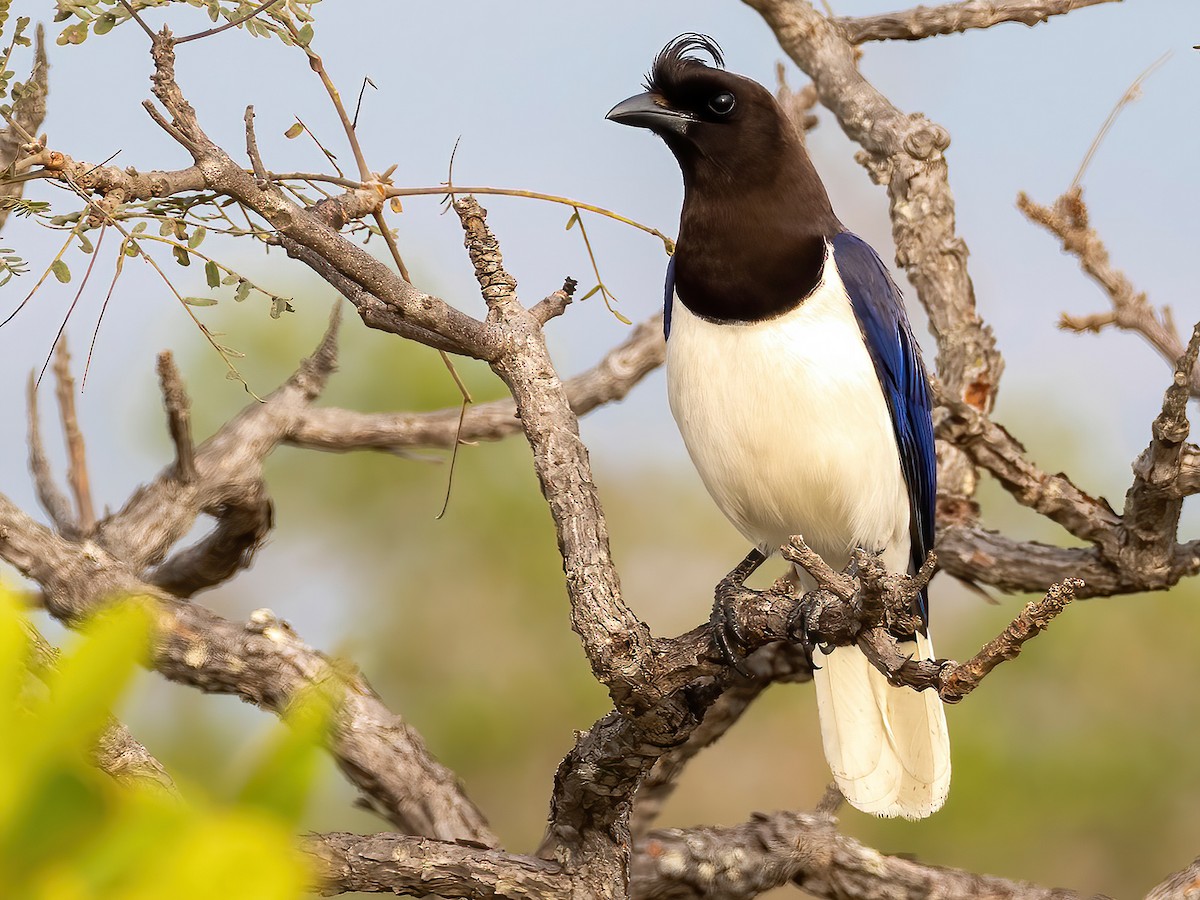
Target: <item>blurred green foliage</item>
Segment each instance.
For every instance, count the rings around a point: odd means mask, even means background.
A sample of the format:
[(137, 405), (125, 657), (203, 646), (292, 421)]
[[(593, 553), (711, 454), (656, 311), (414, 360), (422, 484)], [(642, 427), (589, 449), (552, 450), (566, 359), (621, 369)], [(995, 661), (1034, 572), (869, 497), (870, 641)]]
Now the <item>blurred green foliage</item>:
[(0, 743), (0, 880), (3, 896), (25, 900), (151, 900), (155, 898), (253, 900), (290, 900), (304, 896), (313, 876), (296, 846), (294, 828), (309, 789), (329, 704), (317, 698), (299, 703), (289, 716), (292, 728), (279, 727), (235, 802), (221, 802), (191, 790), (186, 801), (160, 788), (135, 782), (119, 784), (94, 766), (89, 755), (113, 707), (150, 651), (154, 618), (149, 606), (130, 601), (108, 609), (94, 618), (53, 667), (33, 674), (31, 644), (15, 599), (0, 586), (0, 733), (6, 736)]

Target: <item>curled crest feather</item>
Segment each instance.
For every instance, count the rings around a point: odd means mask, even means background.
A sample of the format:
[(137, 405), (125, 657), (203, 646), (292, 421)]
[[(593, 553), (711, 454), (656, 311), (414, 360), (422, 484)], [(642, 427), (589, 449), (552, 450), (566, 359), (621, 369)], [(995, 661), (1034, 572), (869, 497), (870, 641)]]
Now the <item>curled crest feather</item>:
[(704, 54), (712, 60), (712, 66), (723, 69), (725, 64), (722, 50), (715, 40), (706, 35), (695, 33), (684, 33), (671, 40), (657, 55), (645, 83), (647, 90), (668, 95), (680, 78), (689, 68), (697, 66), (708, 68), (710, 63), (694, 54)]

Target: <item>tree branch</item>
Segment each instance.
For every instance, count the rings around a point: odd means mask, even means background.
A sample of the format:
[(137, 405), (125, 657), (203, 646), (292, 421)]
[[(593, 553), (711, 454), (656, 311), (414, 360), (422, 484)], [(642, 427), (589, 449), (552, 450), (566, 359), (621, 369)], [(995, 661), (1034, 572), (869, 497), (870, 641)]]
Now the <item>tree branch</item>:
[(557, 863), (476, 847), (397, 834), (362, 835), (345, 833), (310, 834), (301, 846), (317, 863), (323, 893), (364, 892), (404, 893), (416, 896), (436, 896), (458, 900), (564, 900), (574, 895), (572, 882)]
[(888, 40), (916, 40), (974, 29), (985, 29), (1001, 23), (1016, 22), (1032, 27), (1054, 16), (1066, 14), (1076, 9), (1121, 0), (965, 0), (933, 7), (918, 6), (905, 11), (862, 17), (843, 17), (832, 20), (851, 44)]
[(1187, 348), (1176, 363), (1173, 383), (1166, 389), (1161, 412), (1153, 423), (1151, 443), (1133, 464), (1134, 480), (1127, 494), (1122, 522), (1125, 541), (1119, 558), (1123, 567), (1141, 574), (1150, 586), (1169, 586), (1183, 499), (1179, 487), (1183, 458), (1190, 429), (1187, 413), (1187, 405), (1200, 351), (1200, 324), (1196, 324)]
[[(1018, 194), (1017, 207), (1032, 221), (1042, 226), (1059, 238), (1065, 251), (1077, 257), (1082, 270), (1105, 290), (1112, 307), (1111, 312), (1079, 317), (1062, 314), (1059, 325), (1065, 330), (1096, 333), (1109, 326), (1140, 334), (1173, 366), (1184, 352), (1184, 343), (1175, 326), (1169, 307), (1158, 309), (1151, 306), (1145, 293), (1138, 293), (1125, 274), (1112, 265), (1108, 251), (1097, 231), (1091, 226), (1081, 187), (1076, 186), (1059, 197), (1050, 208), (1033, 202), (1024, 192)], [(1194, 372), (1187, 385), (1193, 397), (1200, 397), (1200, 373)]]
[[(177, 789), (170, 775), (161, 764), (129, 731), (123, 724), (111, 717), (92, 750), (92, 759), (96, 766), (121, 784), (147, 786), (177, 796)], [(30, 622), (24, 620), (23, 624), (32, 652), (30, 662), (32, 671), (41, 678), (42, 673), (57, 668), (59, 653)]]
[(764, 891), (792, 882), (811, 896), (833, 900), (852, 897), (885, 900), (944, 897), (959, 900), (1077, 900), (1073, 892), (925, 864), (906, 858), (885, 855), (835, 831), (836, 821), (828, 816), (789, 812), (758, 814), (747, 823), (729, 827), (678, 829), (655, 832), (640, 846), (633, 863), (632, 896), (638, 900), (749, 900)]
[(68, 498), (59, 488), (54, 478), (42, 443), (37, 398), (37, 382), (35, 373), (31, 371), (28, 381), (27, 394), (29, 465), (39, 503), (61, 535), (74, 538), (78, 536), (79, 529), (75, 513)]
[[(415, 448), (451, 448), (458, 430), (460, 410), (456, 407), (427, 413), (366, 413), (340, 408), (310, 408), (297, 418), (286, 439), (288, 443), (305, 448), (338, 452), (361, 449), (371, 449), (395, 452)], [(579, 417), (600, 406), (623, 399), (646, 375), (661, 365), (665, 356), (665, 343), (662, 336), (662, 315), (657, 315), (636, 326), (624, 342), (608, 352), (594, 368), (562, 382), (570, 408)], [(516, 414), (516, 403), (510, 398), (470, 406), (462, 422), (461, 441), (497, 441), (520, 431), (521, 423)]]

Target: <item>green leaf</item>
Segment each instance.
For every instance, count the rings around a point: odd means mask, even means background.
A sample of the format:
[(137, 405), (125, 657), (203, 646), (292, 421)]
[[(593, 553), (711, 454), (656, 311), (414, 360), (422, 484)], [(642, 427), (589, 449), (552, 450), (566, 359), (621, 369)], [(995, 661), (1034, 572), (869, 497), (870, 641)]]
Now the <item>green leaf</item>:
[(190, 266), (191, 262), (190, 255), (185, 248), (178, 246), (174, 246), (172, 249), (172, 253), (177, 263), (182, 266)]
[(294, 139), (300, 136), (304, 132), (304, 127), (298, 120), (283, 133), (286, 139)]
[(251, 285), (244, 280), (239, 280), (239, 282), (235, 292), (235, 301), (240, 303), (246, 299), (251, 289)]
[(207, 283), (210, 288), (218, 288), (221, 283), (221, 277), (219, 268), (215, 261), (210, 260), (205, 263), (205, 274)]
[[(277, 818), (295, 825), (300, 820), (317, 774), (324, 739), (329, 731), (340, 699), (340, 683), (331, 678), (307, 689), (296, 696), (289, 705), (284, 718), (289, 727), (275, 735), (255, 765), (239, 794), (239, 804), (267, 810)], [(336, 685), (339, 694), (332, 693)]]
[(577, 209), (569, 218), (565, 228), (565, 230), (569, 231), (581, 220)]
[(299, 31), (299, 41), (302, 46), (308, 46), (312, 40), (314, 32), (311, 24), (305, 24)]
[(115, 15), (109, 13), (105, 13), (96, 20), (93, 26), (93, 30), (96, 35), (102, 35), (107, 33), (113, 28), (116, 23)]
[(202, 297), (195, 297), (190, 296), (182, 298), (184, 303), (191, 306), (200, 307), (212, 306), (217, 305), (218, 300), (214, 298)]
[(592, 288), (585, 293), (580, 299), (581, 301), (586, 300), (601, 290), (601, 285), (597, 284)]
[[(143, 221), (140, 221), (135, 224), (131, 232), (133, 235), (139, 234), (145, 231), (147, 227), (147, 222)], [(164, 226), (169, 230), (169, 223), (163, 222)], [(165, 235), (168, 231), (160, 231), (161, 234)]]
[(189, 248), (196, 249), (203, 241), (206, 235), (206, 230), (204, 226), (197, 226), (194, 230), (188, 241)]
[(270, 313), (271, 318), (278, 319), (285, 312), (294, 312), (294, 308), (287, 299), (273, 295)]
[(51, 270), (58, 281), (62, 283), (69, 283), (71, 279), (71, 273), (69, 267), (62, 259), (57, 259), (51, 265)]
[(86, 254), (90, 254), (93, 252), (94, 248), (90, 240), (86, 236), (85, 234), (79, 233), (78, 238), (81, 251)]
[(94, 617), (83, 630), (87, 638), (61, 657), (57, 670), (46, 678), (49, 695), (39, 713), (39, 727), (36, 733), (27, 736), (35, 759), (41, 757), (50, 758), (64, 748), (82, 749), (88, 746), (106, 723), (109, 712), (138, 667), (139, 661), (148, 661), (153, 621), (149, 600), (129, 600), (106, 609)]
[(140, 252), (140, 247), (135, 241), (126, 241), (124, 248), (124, 252), (127, 257), (137, 257)]

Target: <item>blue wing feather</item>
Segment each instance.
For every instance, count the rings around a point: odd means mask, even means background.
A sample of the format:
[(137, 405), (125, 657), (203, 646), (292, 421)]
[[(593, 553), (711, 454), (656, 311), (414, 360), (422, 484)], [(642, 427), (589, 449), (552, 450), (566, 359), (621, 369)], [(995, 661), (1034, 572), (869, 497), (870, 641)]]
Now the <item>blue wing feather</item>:
[[(914, 572), (923, 563), (934, 542), (934, 524), (936, 497), (936, 458), (928, 381), (919, 347), (911, 331), (900, 292), (877, 254), (865, 241), (847, 231), (833, 238), (834, 260), (861, 329), (889, 408), (910, 502), (911, 559)], [(923, 591), (920, 600), (922, 614), (928, 623), (928, 601)]]
[(675, 258), (672, 256), (668, 264), (666, 272), (663, 327), (664, 335), (664, 339), (669, 338), (671, 320), (672, 302), (674, 292), (675, 280)]

